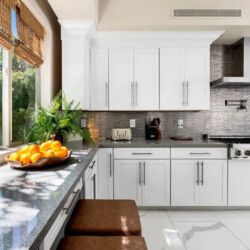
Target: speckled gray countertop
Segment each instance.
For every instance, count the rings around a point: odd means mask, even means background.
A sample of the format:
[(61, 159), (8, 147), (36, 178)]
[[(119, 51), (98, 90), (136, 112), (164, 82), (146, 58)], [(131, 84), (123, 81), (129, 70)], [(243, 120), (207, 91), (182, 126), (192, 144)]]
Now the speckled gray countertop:
[(0, 250), (15, 249), (37, 249), (59, 213), (75, 186), (78, 182), (98, 149), (87, 146), (83, 146), (81, 142), (76, 143), (70, 143), (69, 147), (73, 149), (78, 149), (73, 151), (71, 159), (66, 164), (59, 166), (38, 171), (37, 170), (31, 171), (15, 170), (6, 165), (0, 167)]
[(146, 147), (227, 147), (227, 144), (211, 141), (207, 141), (200, 139), (196, 139), (192, 141), (174, 141), (170, 139), (165, 139), (157, 141), (148, 141), (144, 139), (136, 139), (131, 142), (112, 142), (107, 140), (99, 142), (96, 148), (78, 141), (68, 143), (68, 147), (74, 150), (71, 159), (64, 165), (37, 171), (31, 171), (15, 170), (6, 165), (0, 167), (0, 250), (11, 249), (34, 249), (38, 248), (71, 193), (87, 167), (96, 153), (98, 147), (103, 148), (124, 148), (129, 147), (133, 148)]
[(124, 148), (128, 147), (133, 148), (157, 147), (228, 147), (228, 145), (227, 144), (214, 141), (210, 140), (204, 140), (200, 138), (195, 138), (191, 141), (176, 141), (169, 138), (164, 138), (160, 140), (147, 140), (143, 138), (134, 138), (131, 142), (127, 142), (117, 141), (118, 142), (108, 140), (104, 140), (99, 142), (99, 147), (102, 148)]

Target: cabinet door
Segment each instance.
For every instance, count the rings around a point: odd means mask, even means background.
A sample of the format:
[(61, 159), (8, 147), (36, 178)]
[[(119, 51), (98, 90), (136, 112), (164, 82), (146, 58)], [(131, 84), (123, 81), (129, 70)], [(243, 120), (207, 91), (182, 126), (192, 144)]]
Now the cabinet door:
[(108, 97), (109, 99), (108, 92), (108, 49), (92, 49), (91, 52), (91, 64), (90, 68), (91, 72), (91, 77), (90, 75), (91, 83), (90, 85), (91, 89), (91, 95), (90, 106), (91, 110), (108, 110)]
[(143, 190), (142, 188), (143, 196), (142, 205), (145, 206), (170, 206), (170, 160), (149, 160), (142, 162), (143, 170), (143, 175), (142, 180)]
[(134, 52), (134, 110), (159, 110), (159, 49), (135, 49)]
[(227, 204), (227, 161), (225, 160), (205, 160), (200, 163), (200, 181), (201, 179), (200, 186), (200, 205), (203, 206), (226, 206)]
[(113, 153), (113, 149), (99, 149), (98, 152), (98, 169), (97, 173), (98, 177), (98, 197), (96, 198), (103, 199), (113, 199)]
[(181, 110), (185, 109), (184, 102), (184, 90), (185, 92), (184, 85), (184, 49), (180, 48), (166, 48), (160, 50), (160, 110)]
[(136, 205), (141, 205), (141, 191), (142, 187), (139, 183), (140, 179), (140, 172), (139, 161), (129, 160), (115, 160), (114, 163), (114, 198), (117, 199), (130, 199), (134, 200), (138, 204)]
[(174, 206), (197, 206), (199, 203), (199, 187), (197, 183), (198, 177), (198, 173), (199, 171), (197, 161), (191, 160), (172, 160), (171, 163), (171, 205)]
[(133, 110), (134, 97), (133, 88), (133, 49), (110, 49), (109, 52), (109, 110)]
[(185, 50), (185, 98), (186, 105), (188, 110), (205, 110), (210, 108), (210, 69), (209, 71), (210, 66), (209, 64), (210, 60), (209, 49), (205, 48), (189, 48)]

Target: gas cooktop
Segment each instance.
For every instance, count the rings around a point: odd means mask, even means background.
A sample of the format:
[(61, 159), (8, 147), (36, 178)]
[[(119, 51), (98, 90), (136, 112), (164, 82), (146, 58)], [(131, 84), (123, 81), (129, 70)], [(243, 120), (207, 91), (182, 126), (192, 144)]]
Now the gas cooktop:
[(243, 137), (245, 138), (239, 137), (220, 137), (216, 138), (209, 138), (212, 140), (224, 143), (233, 144), (250, 144), (250, 137)]

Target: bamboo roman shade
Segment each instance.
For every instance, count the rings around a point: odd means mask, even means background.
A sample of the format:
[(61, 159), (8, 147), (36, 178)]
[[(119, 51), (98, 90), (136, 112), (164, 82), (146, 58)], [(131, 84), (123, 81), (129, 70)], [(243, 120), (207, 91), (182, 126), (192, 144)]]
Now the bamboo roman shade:
[[(44, 29), (38, 21), (21, 0), (0, 0), (0, 23), (1, 27), (0, 34), (0, 45), (9, 50), (13, 48), (15, 54), (34, 66), (39, 67), (43, 62), (41, 50), (41, 42), (44, 38)], [(11, 7), (16, 11), (16, 17), (17, 23), (16, 22), (18, 37), (12, 40), (11, 23)]]

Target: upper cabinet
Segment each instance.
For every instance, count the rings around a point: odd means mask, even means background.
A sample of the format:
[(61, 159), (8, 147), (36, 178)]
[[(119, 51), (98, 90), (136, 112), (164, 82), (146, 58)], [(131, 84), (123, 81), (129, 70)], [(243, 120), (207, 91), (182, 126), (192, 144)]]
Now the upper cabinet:
[(134, 85), (133, 78), (133, 49), (110, 49), (109, 52), (109, 110), (133, 110), (134, 106), (133, 85)]
[(210, 77), (209, 62), (210, 64), (209, 48), (165, 48), (160, 51), (160, 106), (160, 110), (206, 110), (210, 108)]
[(90, 109), (93, 110), (108, 110), (109, 106), (109, 85), (108, 70), (109, 66), (108, 57), (108, 49), (92, 49), (91, 52), (90, 73), (91, 71), (90, 78), (90, 94), (91, 98), (90, 99)]

